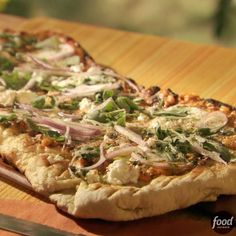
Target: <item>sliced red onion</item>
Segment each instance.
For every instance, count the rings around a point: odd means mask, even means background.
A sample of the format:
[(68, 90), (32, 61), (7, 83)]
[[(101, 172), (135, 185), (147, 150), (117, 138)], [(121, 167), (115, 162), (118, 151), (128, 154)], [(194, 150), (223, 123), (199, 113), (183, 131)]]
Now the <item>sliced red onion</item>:
[(74, 75), (78, 75), (78, 73), (76, 73), (69, 71), (64, 70), (59, 68), (55, 69), (36, 68), (30, 68), (26, 66), (22, 66), (20, 67), (16, 67), (15, 70), (21, 72), (34, 72), (41, 73), (49, 75), (54, 75), (68, 77)]
[(120, 83), (107, 83), (105, 84), (87, 85), (81, 85), (73, 89), (69, 90), (67, 90), (67, 92), (63, 94), (63, 96), (72, 98), (75, 97), (80, 97), (91, 96), (98, 92), (100, 92), (104, 90), (117, 89), (120, 87)]
[[(32, 114), (38, 115), (43, 113), (43, 111), (33, 107), (31, 105), (19, 103), (16, 103), (16, 104), (20, 109), (18, 109), (19, 111), (21, 108), (21, 113), (23, 111), (24, 111), (28, 112)], [(15, 110), (17, 111), (17, 110), (16, 108)]]
[(52, 70), (56, 68), (47, 63), (42, 60), (39, 59), (30, 54), (26, 55), (35, 63), (40, 66), (46, 69), (50, 69), (48, 70), (52, 69)]
[(138, 93), (140, 93), (140, 89), (136, 84), (131, 81), (127, 79), (124, 79), (127, 84)]
[(67, 143), (67, 145), (71, 144), (70, 128), (69, 126), (68, 126), (66, 127), (65, 138), (65, 142), (63, 146), (63, 149)]
[(155, 167), (164, 169), (168, 170), (179, 171), (185, 171), (193, 168), (195, 166), (191, 163), (180, 162), (174, 163), (163, 161), (159, 161), (151, 160), (143, 158), (140, 154), (134, 152), (134, 153), (131, 154), (132, 161), (137, 161), (141, 163), (142, 164)]
[(72, 114), (68, 114), (63, 112), (59, 112), (58, 115), (61, 117), (71, 119), (72, 121), (77, 119), (82, 118), (80, 116)]
[(171, 165), (167, 162), (161, 161), (163, 162), (153, 161), (149, 160), (142, 157), (140, 154), (133, 152), (131, 155), (132, 160), (137, 161), (143, 164), (147, 165), (156, 166), (154, 167), (169, 168), (170, 166)]
[(103, 164), (107, 159), (106, 159), (104, 151), (104, 147), (105, 143), (103, 141), (100, 145), (100, 157), (98, 161), (92, 165), (90, 166), (84, 167), (80, 167), (80, 169), (87, 170), (91, 170), (97, 168)]
[(146, 143), (142, 138), (141, 136), (134, 132), (129, 129), (126, 128), (118, 125), (115, 125), (114, 127), (116, 131), (126, 137), (130, 140), (134, 142), (142, 147), (147, 147)]
[(117, 78), (122, 79), (133, 89), (137, 92), (139, 93), (140, 92), (140, 88), (134, 83), (125, 77), (116, 73), (116, 72), (110, 69), (105, 69), (107, 70), (102, 71), (103, 74)]
[(136, 146), (123, 146), (125, 147), (120, 147), (117, 149), (113, 151), (107, 152), (106, 154), (106, 158), (108, 159), (112, 159), (119, 156), (127, 156), (131, 154), (133, 152), (138, 150), (139, 148)]
[(0, 162), (0, 176), (15, 183), (20, 185), (21, 186), (26, 188), (32, 190), (32, 186), (31, 185), (26, 178), (21, 174), (12, 168), (5, 164), (1, 161)]
[(25, 85), (21, 90), (28, 90), (33, 88), (37, 81), (36, 82), (36, 78), (32, 77)]
[(203, 155), (210, 158), (215, 161), (218, 162), (225, 164), (227, 164), (227, 162), (222, 159), (218, 153), (213, 151), (209, 151), (205, 149), (202, 147), (201, 146), (199, 143), (195, 142), (191, 142), (191, 144), (194, 150), (195, 151), (201, 154), (202, 155)]
[(53, 60), (60, 60), (66, 57), (72, 56), (73, 55), (75, 50), (74, 47), (69, 44), (63, 44), (59, 45), (59, 51), (52, 51), (51, 56), (50, 54), (46, 54), (46, 57), (45, 54), (46, 51), (40, 51), (36, 54), (34, 54), (34, 56), (40, 59), (42, 59), (46, 58), (48, 61)]
[(202, 116), (201, 120), (199, 121), (197, 125), (199, 128), (203, 128), (216, 129), (216, 130), (221, 128), (225, 126), (227, 124), (228, 120), (227, 116), (222, 112), (218, 111), (213, 111), (215, 112), (206, 113), (206, 114)]
[(68, 134), (72, 139), (77, 140), (85, 140), (101, 134), (101, 130), (98, 127), (94, 126), (92, 127), (91, 125), (89, 128), (81, 124), (74, 122), (68, 122), (57, 119), (53, 119), (46, 117), (41, 117), (37, 116), (39, 117), (33, 117), (32, 120), (36, 123), (40, 125), (42, 125), (48, 128), (53, 129), (59, 132), (60, 134), (65, 135), (65, 134), (68, 129), (67, 127), (69, 127), (69, 131)]

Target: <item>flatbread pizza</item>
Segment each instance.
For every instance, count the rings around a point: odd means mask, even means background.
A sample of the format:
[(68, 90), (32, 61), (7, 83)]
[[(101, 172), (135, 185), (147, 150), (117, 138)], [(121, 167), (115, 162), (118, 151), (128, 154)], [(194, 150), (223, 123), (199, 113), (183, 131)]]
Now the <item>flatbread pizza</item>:
[(179, 209), (204, 201), (215, 201), (220, 194), (231, 195), (236, 193), (236, 108), (212, 99), (203, 99), (198, 96), (189, 94), (179, 95), (168, 89), (162, 89), (156, 86), (147, 89), (130, 79), (119, 74), (111, 68), (97, 64), (87, 52), (74, 40), (61, 34), (46, 32), (31, 34), (23, 32), (7, 31), (0, 33), (0, 159), (15, 168), (26, 177), (32, 189), (55, 203), (57, 207), (74, 216), (82, 218), (97, 218), (114, 221), (124, 221), (153, 216)]

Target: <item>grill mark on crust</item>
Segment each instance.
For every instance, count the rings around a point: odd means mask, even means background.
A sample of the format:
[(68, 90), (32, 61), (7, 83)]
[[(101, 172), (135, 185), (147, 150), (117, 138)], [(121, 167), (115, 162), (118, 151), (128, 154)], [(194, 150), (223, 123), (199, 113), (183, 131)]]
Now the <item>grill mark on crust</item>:
[[(116, 189), (112, 188), (112, 192), (107, 195), (107, 198), (110, 199), (111, 199), (113, 195), (119, 191), (119, 189)], [(111, 189), (110, 190), (111, 192)]]

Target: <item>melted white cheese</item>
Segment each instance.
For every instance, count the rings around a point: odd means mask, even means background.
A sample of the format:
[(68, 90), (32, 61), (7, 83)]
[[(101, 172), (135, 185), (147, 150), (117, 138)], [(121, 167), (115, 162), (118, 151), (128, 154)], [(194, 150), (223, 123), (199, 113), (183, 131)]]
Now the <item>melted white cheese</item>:
[(137, 118), (138, 121), (147, 121), (148, 119), (148, 117), (144, 114), (142, 113), (141, 112)]
[(98, 173), (98, 170), (90, 170), (86, 175), (86, 179), (88, 183), (93, 183), (100, 182), (100, 177)]
[(94, 108), (94, 104), (91, 100), (87, 98), (83, 98), (79, 104), (80, 111), (88, 113), (86, 112), (88, 112), (92, 109)]
[(68, 56), (70, 56), (74, 53), (74, 49), (71, 45), (67, 44), (63, 44), (59, 45), (59, 50), (51, 49), (45, 49), (41, 50), (36, 53), (34, 53), (34, 57), (35, 56), (40, 59), (45, 59), (49, 61), (52, 60), (58, 60), (64, 58)]
[[(175, 129), (180, 128), (189, 129), (196, 128), (198, 123), (207, 112), (202, 110), (198, 108), (192, 107), (193, 108), (189, 108), (189, 115), (185, 117), (175, 117), (163, 116), (159, 116), (150, 121), (149, 126), (149, 128), (155, 128), (153, 129), (160, 127), (163, 129)], [(167, 109), (165, 110), (170, 110), (171, 112), (171, 109)]]
[(61, 156), (57, 154), (58, 155), (49, 155), (47, 158), (47, 159), (50, 164), (54, 164), (58, 162), (64, 161), (64, 157)]
[(22, 104), (30, 104), (37, 98), (37, 94), (33, 92), (29, 91), (25, 91), (21, 90), (23, 91), (17, 91), (16, 99), (17, 101), (18, 102)]
[(137, 183), (139, 177), (140, 171), (138, 166), (133, 166), (128, 164), (127, 160), (123, 159), (118, 159), (120, 160), (116, 160), (108, 166), (108, 171), (106, 177), (108, 183), (116, 185), (121, 185), (131, 183)]
[(13, 90), (5, 90), (7, 91), (0, 92), (0, 104), (2, 104), (4, 106), (11, 106), (13, 105), (16, 98), (16, 96), (17, 92)]

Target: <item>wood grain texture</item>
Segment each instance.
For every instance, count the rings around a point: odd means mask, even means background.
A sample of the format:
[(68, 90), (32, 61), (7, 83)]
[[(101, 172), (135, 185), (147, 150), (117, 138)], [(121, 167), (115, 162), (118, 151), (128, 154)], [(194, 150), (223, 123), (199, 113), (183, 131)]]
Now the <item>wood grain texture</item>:
[[(81, 44), (98, 63), (101, 63), (112, 67), (120, 73), (134, 79), (145, 86), (158, 85), (165, 88), (169, 87), (177, 93), (193, 93), (198, 94), (203, 97), (211, 97), (236, 106), (236, 49), (229, 49), (213, 46), (198, 45), (193, 43), (177, 41), (155, 36), (151, 36), (105, 28), (83, 24), (45, 18), (37, 18), (28, 20), (0, 15), (0, 29), (7, 27), (17, 29), (33, 32), (44, 30), (51, 30), (60, 32), (73, 37), (78, 40)], [(15, 186), (0, 180), (0, 198), (9, 199), (16, 199), (32, 201), (40, 201), (27, 192), (19, 191)]]

